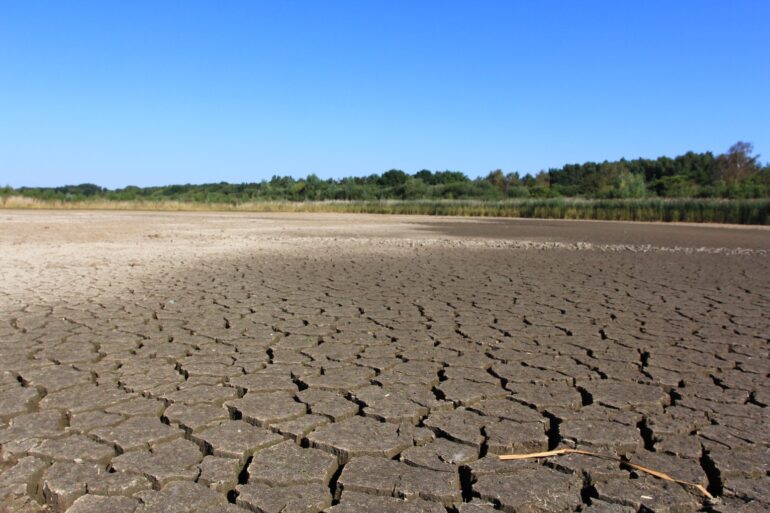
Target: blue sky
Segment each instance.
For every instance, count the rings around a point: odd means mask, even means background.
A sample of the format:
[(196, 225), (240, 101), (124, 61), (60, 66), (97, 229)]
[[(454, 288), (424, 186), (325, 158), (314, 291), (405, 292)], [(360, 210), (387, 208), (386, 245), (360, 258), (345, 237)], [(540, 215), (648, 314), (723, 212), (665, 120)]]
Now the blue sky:
[(476, 177), (496, 168), (525, 173), (578, 161), (681, 155), (688, 150), (722, 152), (739, 139), (752, 142), (764, 162), (770, 158), (770, 1), (752, 1), (397, 1), (393, 0), (341, 1), (76, 1), (0, 0), (0, 184), (39, 186), (89, 182), (111, 187), (184, 183), (260, 181), (275, 174), (301, 177), (313, 172), (323, 178), (366, 175), (397, 168), (407, 171), (452, 169)]

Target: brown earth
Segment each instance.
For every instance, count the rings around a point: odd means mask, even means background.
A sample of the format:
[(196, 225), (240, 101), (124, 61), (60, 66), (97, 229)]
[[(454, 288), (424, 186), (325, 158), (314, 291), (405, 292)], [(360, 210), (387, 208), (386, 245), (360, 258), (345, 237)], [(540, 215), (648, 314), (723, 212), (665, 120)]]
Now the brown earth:
[[(424, 512), (545, 511), (765, 511), (770, 509), (769, 446), (770, 232), (767, 228), (528, 220), (486, 220), (396, 216), (0, 211), (0, 511), (103, 511)], [(710, 503), (696, 490), (636, 473), (617, 462), (575, 455), (524, 462), (499, 462), (497, 454), (538, 451), (558, 447), (576, 447), (616, 456), (707, 487), (718, 499)]]

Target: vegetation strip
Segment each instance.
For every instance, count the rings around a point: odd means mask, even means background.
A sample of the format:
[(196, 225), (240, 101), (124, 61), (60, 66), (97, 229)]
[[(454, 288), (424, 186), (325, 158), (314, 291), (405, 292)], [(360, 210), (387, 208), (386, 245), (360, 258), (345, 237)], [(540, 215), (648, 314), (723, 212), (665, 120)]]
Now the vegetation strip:
[(522, 176), (517, 172), (492, 171), (485, 177), (471, 179), (461, 172), (420, 170), (412, 176), (398, 169), (367, 176), (324, 180), (313, 174), (301, 179), (277, 176), (255, 183), (230, 184), (225, 182), (144, 187), (129, 186), (112, 190), (93, 184), (67, 185), (59, 187), (0, 187), (0, 206), (7, 208), (79, 208), (92, 209), (287, 212), (312, 212), (443, 215), (568, 219), (747, 224), (768, 224), (770, 220), (770, 165), (761, 165), (750, 144), (738, 142), (722, 155), (689, 152), (675, 158), (621, 160), (613, 162), (574, 164)]
[(206, 203), (171, 201), (114, 201), (94, 199), (77, 201), (41, 200), (16, 196), (0, 197), (0, 208), (48, 209), (137, 210), (165, 211), (304, 212), (455, 216), (541, 218), (546, 219), (708, 223), (770, 225), (770, 198), (731, 200), (691, 198), (665, 199), (660, 198), (599, 200), (572, 198), (559, 198), (491, 201), (461, 200), (420, 200), (285, 202)]

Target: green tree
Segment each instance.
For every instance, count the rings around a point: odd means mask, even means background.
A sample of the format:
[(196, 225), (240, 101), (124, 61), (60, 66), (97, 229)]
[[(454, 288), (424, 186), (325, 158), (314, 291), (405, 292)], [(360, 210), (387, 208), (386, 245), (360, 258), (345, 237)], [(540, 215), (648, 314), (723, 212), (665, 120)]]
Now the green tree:
[(401, 198), (406, 199), (421, 199), (427, 197), (427, 186), (420, 178), (409, 178), (401, 187)]
[(397, 186), (402, 185), (409, 179), (409, 175), (407, 175), (404, 171), (395, 169), (391, 169), (383, 174), (379, 181), (382, 186), (387, 187), (393, 187)]
[(445, 170), (446, 171), (438, 171), (434, 173), (434, 183), (437, 184), (460, 183), (465, 183), (470, 181), (468, 177), (464, 174), (462, 172)]
[(423, 183), (431, 185), (435, 184), (434, 179), (434, 174), (430, 170), (424, 169), (414, 174), (414, 178), (421, 180)]
[(504, 193), (505, 192), (507, 183), (505, 175), (501, 169), (495, 169), (497, 170), (490, 171), (484, 180), (499, 190)]
[(647, 192), (646, 184), (643, 175), (632, 173), (624, 169), (616, 179), (614, 183), (614, 188), (616, 192), (615, 198), (640, 198), (646, 196)]
[(672, 176), (665, 176), (656, 181), (654, 188), (658, 195), (666, 197), (694, 197), (699, 193), (698, 185), (683, 175), (676, 175)]

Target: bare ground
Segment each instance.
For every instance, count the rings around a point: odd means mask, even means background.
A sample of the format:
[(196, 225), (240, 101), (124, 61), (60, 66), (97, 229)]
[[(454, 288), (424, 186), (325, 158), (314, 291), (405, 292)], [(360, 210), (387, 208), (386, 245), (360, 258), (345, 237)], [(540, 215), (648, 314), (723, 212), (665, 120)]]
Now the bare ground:
[[(8, 511), (334, 511), (765, 511), (770, 508), (768, 465), (770, 231), (766, 228), (559, 221), (450, 219), (394, 216), (0, 211), (0, 502)], [(709, 502), (696, 490), (637, 474), (618, 463), (571, 455), (524, 463), (497, 461), (496, 454), (535, 451), (572, 446), (621, 457), (707, 487), (718, 500)]]

